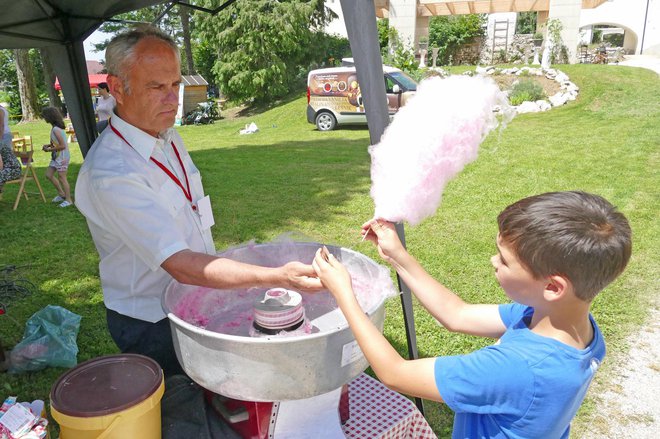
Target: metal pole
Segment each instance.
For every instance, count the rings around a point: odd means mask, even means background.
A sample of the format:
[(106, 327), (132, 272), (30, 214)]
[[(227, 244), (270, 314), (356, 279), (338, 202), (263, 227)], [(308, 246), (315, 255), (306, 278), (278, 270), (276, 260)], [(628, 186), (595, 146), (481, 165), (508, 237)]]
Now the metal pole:
[(640, 55), (643, 54), (644, 43), (646, 27), (647, 26), (648, 12), (650, 0), (647, 0), (644, 22), (643, 28), (642, 37), (640, 48)]
[[(341, 0), (341, 6), (353, 56), (368, 123), (371, 145), (378, 143), (389, 122), (389, 114), (384, 84), (384, 79), (379, 45), (375, 11), (373, 0)], [(401, 299), (408, 345), (409, 358), (418, 359), (411, 290), (397, 275), (399, 286), (402, 293)], [(404, 225), (399, 223), (395, 227), (402, 242), (405, 247)], [(415, 402), (420, 412), (424, 414), (423, 401), (419, 398), (415, 398)]]

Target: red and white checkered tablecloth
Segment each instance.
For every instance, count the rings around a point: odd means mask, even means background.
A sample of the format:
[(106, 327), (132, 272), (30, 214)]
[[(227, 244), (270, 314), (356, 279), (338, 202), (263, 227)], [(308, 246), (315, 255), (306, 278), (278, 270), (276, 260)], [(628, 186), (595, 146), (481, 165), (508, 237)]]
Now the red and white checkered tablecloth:
[(413, 402), (386, 387), (378, 381), (365, 374), (361, 375), (349, 383), (349, 397), (350, 417), (342, 427), (346, 438), (363, 439), (438, 439)]

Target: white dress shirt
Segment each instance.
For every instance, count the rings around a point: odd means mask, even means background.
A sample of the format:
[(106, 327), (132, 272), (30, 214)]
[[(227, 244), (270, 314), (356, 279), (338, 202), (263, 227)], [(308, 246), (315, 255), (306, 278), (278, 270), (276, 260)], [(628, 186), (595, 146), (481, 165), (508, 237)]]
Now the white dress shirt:
[(80, 170), (75, 189), (76, 205), (85, 217), (100, 258), (99, 269), (106, 307), (125, 315), (150, 322), (156, 322), (166, 317), (161, 306), (161, 297), (172, 277), (159, 266), (173, 254), (186, 249), (215, 255), (215, 249), (210, 229), (203, 229), (199, 216), (193, 209), (181, 188), (150, 159), (151, 155), (176, 175), (185, 188), (185, 177), (171, 146), (173, 141), (183, 161), (188, 178), (193, 205), (204, 196), (200, 173), (191, 160), (178, 133), (171, 128), (163, 132), (156, 138), (129, 124), (113, 113), (111, 124), (124, 138), (117, 135), (113, 129), (104, 130), (89, 151)]

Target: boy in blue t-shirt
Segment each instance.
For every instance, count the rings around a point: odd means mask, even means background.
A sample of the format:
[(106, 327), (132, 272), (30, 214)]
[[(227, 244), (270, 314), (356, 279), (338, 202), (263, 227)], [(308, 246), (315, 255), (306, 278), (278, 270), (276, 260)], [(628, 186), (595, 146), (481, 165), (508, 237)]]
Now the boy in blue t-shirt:
[(497, 253), (491, 260), (499, 284), (514, 303), (501, 305), (470, 305), (432, 278), (403, 247), (392, 224), (382, 220), (371, 220), (363, 225), (362, 234), (377, 245), (380, 256), (393, 266), (425, 308), (446, 328), (452, 331), (499, 339), (495, 344), (465, 355), (409, 360), (403, 359), (365, 315), (354, 296), (349, 273), (325, 248), (318, 250), (313, 265), (322, 282), (332, 293), (347, 319), (364, 354), (379, 379), (390, 388), (414, 396), (446, 403), (455, 413), (453, 438), (568, 438), (571, 421), (585, 396), (588, 387), (605, 354), (604, 338), (589, 311), (593, 298), (623, 271), (631, 255), (631, 232), (627, 219), (602, 197), (582, 192), (552, 192), (523, 199), (507, 207), (498, 217)]

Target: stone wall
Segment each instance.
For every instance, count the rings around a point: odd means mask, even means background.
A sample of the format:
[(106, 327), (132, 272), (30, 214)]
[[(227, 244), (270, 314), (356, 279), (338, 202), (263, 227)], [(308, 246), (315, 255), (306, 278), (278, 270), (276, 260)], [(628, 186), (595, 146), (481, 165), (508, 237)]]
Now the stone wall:
[[(482, 46), (479, 62), (481, 64), (511, 63), (516, 64), (531, 64), (534, 58), (535, 47), (532, 34), (515, 34), (509, 44), (505, 53), (492, 53), (492, 45), (486, 45)], [(539, 48), (539, 58), (541, 54), (541, 48)]]

